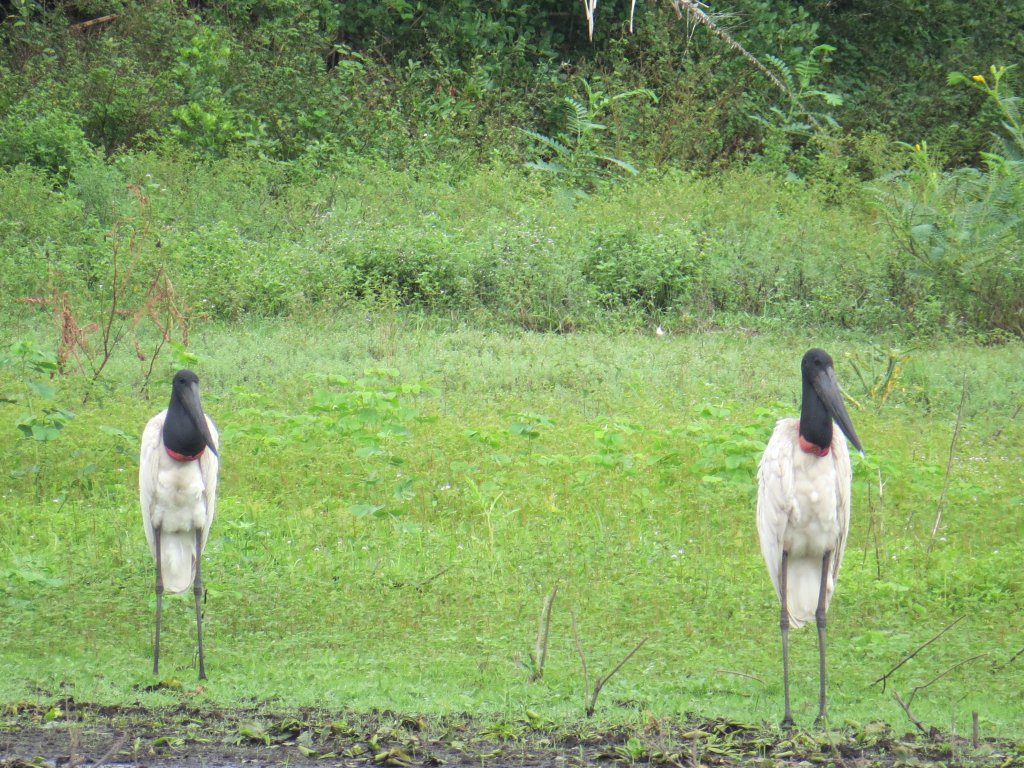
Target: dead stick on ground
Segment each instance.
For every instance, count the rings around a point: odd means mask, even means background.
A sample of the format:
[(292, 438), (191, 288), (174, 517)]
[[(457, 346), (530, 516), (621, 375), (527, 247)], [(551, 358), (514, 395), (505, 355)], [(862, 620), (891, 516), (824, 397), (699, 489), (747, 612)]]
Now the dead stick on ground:
[(941, 522), (951, 475), (952, 466), (955, 455), (955, 449), (961, 427), (964, 410), (968, 395), (967, 376), (965, 372), (962, 383), (962, 393), (953, 434), (950, 445), (949, 452), (941, 494), (938, 502), (936, 515), (927, 552), (930, 553)]
[(967, 616), (961, 616), (943, 629), (904, 658), (887, 672), (873, 682), (872, 685), (878, 684), (880, 681), (883, 685), (882, 691), (885, 691), (887, 679), (897, 670), (913, 658), (926, 647), (935, 641), (965, 618)]
[(898, 692), (894, 690), (893, 695), (895, 699), (904, 711), (908, 718), (921, 732), (923, 734), (927, 735), (928, 732), (921, 722), (915, 718), (910, 709), (909, 704), (905, 703), (900, 697)]
[(540, 680), (543, 676), (546, 657), (553, 604), (558, 591), (558, 583), (556, 582), (551, 591), (544, 600), (539, 621), (538, 634), (533, 653), (533, 670), (529, 678), (530, 683)]
[(934, 677), (926, 683), (913, 687), (905, 704), (894, 689), (893, 694), (897, 701), (904, 710), (911, 722), (916, 726), (924, 733), (929, 733), (919, 721), (915, 718), (911, 712), (910, 707), (917, 693), (922, 690), (930, 686), (956, 669), (970, 662), (989, 655), (986, 653), (982, 653), (962, 660), (954, 664)]

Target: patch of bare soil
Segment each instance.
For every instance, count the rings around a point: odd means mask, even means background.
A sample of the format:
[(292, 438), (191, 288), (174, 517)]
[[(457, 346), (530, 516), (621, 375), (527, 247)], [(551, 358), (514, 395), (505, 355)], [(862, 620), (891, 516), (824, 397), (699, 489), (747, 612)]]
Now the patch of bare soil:
[(848, 768), (929, 766), (1024, 767), (1024, 745), (995, 740), (971, 741), (936, 732), (929, 735), (898, 734), (882, 722), (830, 731), (788, 730), (721, 720), (648, 719), (644, 724), (603, 730), (589, 722), (552, 723), (529, 712), (526, 718), (508, 721), (466, 716), (425, 718), (385, 712), (357, 713), (308, 710), (281, 713), (262, 707), (229, 710), (205, 709), (184, 705), (169, 709), (95, 706), (63, 699), (49, 707), (10, 704), (0, 709), (0, 768), (25, 768), (29, 766), (245, 766), (473, 766), (477, 768), (529, 768), (533, 766), (581, 766), (644, 763), (675, 766), (791, 766), (836, 765)]

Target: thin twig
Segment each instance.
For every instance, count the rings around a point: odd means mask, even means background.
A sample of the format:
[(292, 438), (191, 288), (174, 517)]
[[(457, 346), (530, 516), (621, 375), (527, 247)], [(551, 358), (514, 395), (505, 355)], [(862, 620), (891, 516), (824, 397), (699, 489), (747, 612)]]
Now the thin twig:
[(585, 653), (584, 653), (577, 626), (575, 611), (570, 609), (571, 624), (574, 638), (581, 662), (584, 681), (584, 696), (585, 708), (587, 705), (587, 701), (586, 697), (590, 689), (589, 676)]
[(963, 615), (947, 626), (904, 658), (887, 672), (873, 682), (872, 685), (878, 684), (880, 681), (883, 685), (882, 692), (885, 691), (887, 679), (897, 670), (913, 658), (926, 647), (934, 642), (964, 619), (967, 616)]
[[(876, 560), (876, 577), (880, 582), (882, 578), (881, 561), (881, 543), (884, 530), (884, 490), (885, 484), (880, 469), (877, 469), (878, 481), (878, 514), (876, 515), (874, 496), (870, 491), (871, 482), (867, 481), (868, 491), (867, 495), (869, 512), (869, 523), (868, 536), (873, 541)], [(869, 542), (866, 540), (864, 546), (862, 564), (866, 562)]]
[(964, 410), (968, 395), (967, 376), (965, 372), (962, 383), (962, 392), (955, 425), (950, 445), (943, 485), (937, 508), (935, 520), (932, 530), (928, 548), (926, 554), (930, 553), (940, 526), (948, 489), (955, 452), (956, 443), (960, 432)]
[[(1024, 401), (1021, 401), (1017, 406), (1007, 421), (1007, 424), (1017, 418), (1024, 406)], [(1006, 426), (1006, 423), (995, 430), (992, 434), (989, 439), (992, 440), (999, 438)]]
[(754, 675), (737, 671), (722, 669), (716, 669), (715, 672), (721, 674), (727, 674), (741, 677), (753, 680), (763, 685), (767, 684), (760, 678)]
[(958, 662), (949, 667), (922, 685), (914, 686), (908, 699), (908, 704), (912, 701), (917, 692), (930, 686), (956, 669), (970, 662), (984, 657), (989, 654), (986, 652), (969, 657)]
[(896, 700), (906, 714), (909, 720), (920, 730), (922, 734), (928, 735), (927, 730), (920, 721), (915, 718), (910, 709), (909, 704), (904, 702), (900, 697), (898, 692), (894, 690), (893, 695)]
[(910, 720), (916, 726), (924, 733), (928, 733), (921, 723), (912, 714), (910, 707), (917, 693), (922, 690), (930, 686), (956, 669), (970, 662), (989, 655), (986, 653), (982, 653), (962, 660), (949, 667), (925, 683), (912, 688), (910, 695), (905, 703), (899, 696), (898, 692), (894, 690), (893, 695), (904, 710)]
[(127, 735), (124, 731), (113, 743), (106, 753), (93, 764), (91, 768), (100, 768), (124, 745)]
[(587, 717), (592, 717), (596, 707), (596, 702), (602, 688), (646, 642), (650, 638), (644, 637), (626, 656), (622, 658), (614, 668), (606, 675), (597, 679), (595, 683), (595, 686), (586, 711)]
[(558, 583), (556, 582), (551, 591), (546, 597), (543, 603), (539, 621), (538, 634), (533, 653), (533, 670), (529, 678), (530, 683), (540, 680), (543, 676), (546, 657), (553, 604), (558, 591)]
[(885, 525), (885, 514), (884, 499), (885, 483), (880, 468), (876, 468), (878, 477), (878, 500), (879, 506), (878, 523), (875, 529), (875, 539), (876, 573), (877, 579), (881, 581), (882, 575), (881, 563), (882, 561), (881, 555), (882, 541)]
[(1018, 651), (1007, 661), (1005, 666), (1013, 663), (1018, 658), (1024, 654), (1024, 648), (1022, 648)]

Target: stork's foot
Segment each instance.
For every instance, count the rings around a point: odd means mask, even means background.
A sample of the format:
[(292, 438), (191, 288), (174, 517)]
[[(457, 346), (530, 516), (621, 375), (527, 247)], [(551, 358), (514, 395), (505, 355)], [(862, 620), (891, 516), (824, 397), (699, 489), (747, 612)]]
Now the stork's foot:
[(791, 730), (795, 728), (795, 723), (792, 717), (787, 716), (783, 718), (780, 724), (780, 727), (785, 730)]
[(819, 714), (816, 718), (814, 724), (815, 728), (824, 729), (828, 729), (828, 718), (826, 714)]

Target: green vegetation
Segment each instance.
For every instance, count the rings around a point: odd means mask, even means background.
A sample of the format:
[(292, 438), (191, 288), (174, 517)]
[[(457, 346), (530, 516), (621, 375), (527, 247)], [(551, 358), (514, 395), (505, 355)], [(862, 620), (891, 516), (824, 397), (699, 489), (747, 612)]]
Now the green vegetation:
[[(0, 638), (0, 703), (46, 713), (59, 696), (95, 704), (307, 707), (493, 717), (495, 739), (540, 722), (574, 723), (586, 707), (580, 649), (592, 684), (647, 638), (595, 702), (599, 722), (634, 726), (653, 718), (776, 720), (780, 693), (776, 608), (754, 537), (754, 469), (776, 418), (796, 411), (796, 360), (812, 343), (832, 351), (869, 456), (856, 460), (853, 533), (831, 614), (830, 709), (837, 718), (911, 725), (893, 690), (925, 725), (966, 733), (977, 710), (983, 733), (1021, 738), (1022, 550), (1020, 469), (1024, 298), (1024, 132), (1015, 65), (1024, 47), (1022, 9), (899, 0), (885, 4), (740, 0), (679, 21), (669, 2), (639, 3), (632, 34), (626, 0), (601, 0), (592, 43), (578, 5), (554, 0), (348, 2), (0, 2)], [(167, 601), (164, 681), (149, 676), (151, 564), (138, 521), (135, 436), (166, 399), (170, 371), (194, 367), (225, 442), (221, 499), (206, 559), (209, 686), (194, 686), (189, 600)], [(816, 648), (811, 632), (793, 636), (795, 715), (809, 721)], [(537, 617), (557, 586), (546, 656), (537, 649)], [(875, 680), (950, 624), (949, 630), (880, 685)], [(649, 746), (622, 742), (621, 759), (651, 757)]]
[[(514, 720), (529, 710), (551, 720), (582, 717), (585, 691), (569, 613), (573, 612), (593, 676), (604, 674), (644, 636), (651, 639), (608, 684), (597, 704), (597, 717), (614, 721), (697, 712), (755, 722), (779, 717), (780, 684), (776, 603), (755, 542), (753, 471), (777, 415), (795, 412), (798, 394), (794, 363), (809, 341), (800, 335), (511, 334), (438, 325), (416, 316), (357, 313), (333, 321), (198, 325), (191, 338), (208, 411), (217, 418), (225, 447), (218, 512), (206, 559), (209, 685), (196, 689), (190, 600), (170, 600), (165, 610), (164, 675), (179, 682), (151, 689), (152, 569), (138, 517), (133, 437), (167, 396), (168, 357), (141, 399), (137, 362), (119, 357), (83, 406), (84, 379), (65, 379), (55, 399), (77, 413), (58, 438), (30, 448), (12, 423), (18, 407), (6, 407), (0, 445), (11, 467), (34, 463), (39, 471), (5, 480), (2, 646), (5, 666), (0, 701), (37, 701), (70, 694), (82, 702), (223, 705), (257, 701), (284, 707), (386, 708), (411, 713), (483, 712)], [(852, 412), (870, 454), (856, 463), (853, 531), (831, 616), (831, 710), (839, 720), (905, 722), (891, 692), (903, 695), (965, 659), (973, 659), (916, 694), (913, 713), (927, 724), (967, 731), (971, 710), (979, 711), (985, 734), (1020, 735), (1020, 679), (1010, 660), (1022, 639), (1018, 457), (1024, 440), (1020, 419), (1019, 344), (996, 349), (935, 345), (892, 357), (857, 337), (814, 338), (838, 353), (840, 377), (863, 407)], [(794, 634), (795, 710), (805, 724), (814, 709), (816, 649), (812, 632)], [(543, 678), (530, 683), (530, 659), (543, 598), (558, 583)], [(970, 388), (937, 536), (932, 536), (965, 371)], [(871, 682), (961, 615), (959, 624), (892, 676), (885, 692)]]

